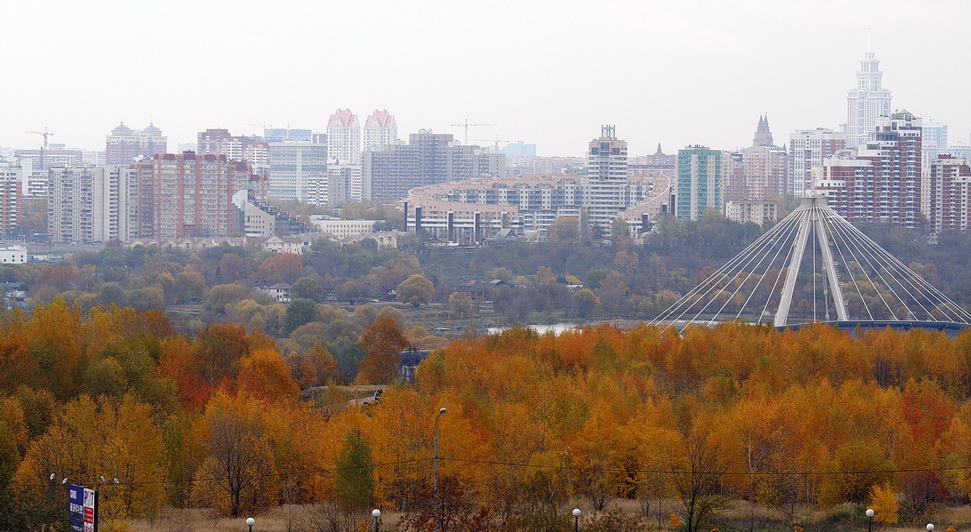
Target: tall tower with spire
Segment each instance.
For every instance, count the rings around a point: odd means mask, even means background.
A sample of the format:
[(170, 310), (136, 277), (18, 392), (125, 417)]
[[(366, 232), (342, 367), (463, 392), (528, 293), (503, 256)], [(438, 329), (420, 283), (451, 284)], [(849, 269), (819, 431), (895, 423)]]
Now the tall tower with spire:
[(868, 133), (881, 124), (881, 117), (889, 117), (891, 112), (891, 91), (882, 88), (882, 73), (879, 69), (879, 60), (875, 60), (875, 55), (871, 48), (869, 37), (864, 60), (860, 60), (861, 66), (857, 74), (857, 83), (855, 88), (848, 91), (847, 100), (847, 121), (845, 126), (846, 140), (846, 147), (853, 148), (866, 143)]
[(773, 146), (773, 139), (768, 125), (767, 116), (760, 115), (759, 122), (754, 137), (753, 146)]

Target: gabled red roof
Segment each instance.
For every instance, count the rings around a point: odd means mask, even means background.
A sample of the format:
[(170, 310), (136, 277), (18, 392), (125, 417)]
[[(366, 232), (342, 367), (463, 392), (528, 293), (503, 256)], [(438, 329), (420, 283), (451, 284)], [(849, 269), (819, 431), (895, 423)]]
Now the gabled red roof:
[(328, 123), (328, 127), (342, 126), (343, 127), (349, 127), (357, 124), (357, 117), (348, 109), (338, 109), (335, 113), (331, 115)]
[(367, 128), (372, 127), (373, 124), (379, 127), (385, 128), (389, 126), (394, 120), (393, 116), (386, 110), (375, 110), (372, 114), (368, 116), (365, 126)]

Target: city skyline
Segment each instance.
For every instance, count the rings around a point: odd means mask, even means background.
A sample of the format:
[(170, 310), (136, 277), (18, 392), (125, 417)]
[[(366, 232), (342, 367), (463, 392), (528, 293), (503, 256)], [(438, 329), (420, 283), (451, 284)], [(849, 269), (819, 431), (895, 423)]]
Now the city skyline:
[(593, 9), (583, 2), (493, 2), (476, 7), (451, 3), (283, 2), (270, 9), (256, 2), (167, 2), (160, 5), (109, 1), (96, 4), (0, 0), (8, 24), (0, 38), (10, 81), (0, 102), (0, 147), (35, 148), (42, 138), (25, 132), (50, 127), (52, 142), (85, 149), (101, 149), (106, 134), (121, 121), (137, 129), (153, 123), (169, 136), (171, 147), (190, 142), (206, 128), (225, 128), (235, 135), (259, 133), (263, 124), (325, 130), (333, 109), (348, 108), (362, 118), (381, 108), (395, 115), (402, 137), (423, 128), (464, 138), (462, 128), (450, 126), (465, 119), (492, 125), (473, 128), (469, 138), (519, 140), (537, 144), (539, 155), (581, 155), (593, 129), (610, 122), (629, 143), (631, 154), (652, 153), (659, 141), (668, 153), (692, 143), (728, 149), (746, 146), (757, 117), (765, 114), (780, 139), (797, 129), (838, 128), (846, 119), (846, 98), (867, 47), (868, 31), (888, 89), (893, 92), (893, 106), (948, 125), (952, 142), (969, 142), (971, 109), (965, 104), (971, 83), (948, 52), (965, 44), (963, 30), (971, 16), (971, 5), (957, 2), (816, 2), (809, 4), (766, 2), (606, 2)]

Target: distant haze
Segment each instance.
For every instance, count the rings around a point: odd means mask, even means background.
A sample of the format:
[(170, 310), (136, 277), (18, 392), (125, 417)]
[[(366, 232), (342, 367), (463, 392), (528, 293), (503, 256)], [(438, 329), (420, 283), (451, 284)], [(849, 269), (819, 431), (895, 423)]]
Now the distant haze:
[(602, 124), (614, 124), (632, 154), (653, 153), (659, 141), (668, 153), (691, 143), (726, 149), (750, 145), (760, 113), (767, 113), (776, 144), (786, 143), (792, 129), (838, 126), (846, 120), (846, 90), (851, 89), (872, 27), (872, 46), (884, 74), (883, 85), (893, 92), (893, 105), (948, 125), (950, 143), (968, 143), (971, 130), (971, 78), (967, 58), (971, 2), (919, 1), (667, 1), (488, 1), (475, 3), (450, 1), (113, 1), (71, 2), (0, 0), (3, 70), (0, 94), (0, 147), (35, 148), (42, 138), (24, 132), (50, 127), (53, 142), (88, 149), (104, 149), (104, 138), (119, 121), (138, 129), (152, 121), (168, 136), (170, 152), (206, 128), (223, 127), (236, 134), (260, 133), (262, 123), (322, 130), (337, 107), (352, 109), (363, 121), (376, 107), (394, 114), (402, 138), (422, 127), (463, 137), (463, 130), (449, 125), (467, 119), (492, 125), (471, 128), (469, 138), (519, 140), (537, 144), (540, 155), (581, 155)]

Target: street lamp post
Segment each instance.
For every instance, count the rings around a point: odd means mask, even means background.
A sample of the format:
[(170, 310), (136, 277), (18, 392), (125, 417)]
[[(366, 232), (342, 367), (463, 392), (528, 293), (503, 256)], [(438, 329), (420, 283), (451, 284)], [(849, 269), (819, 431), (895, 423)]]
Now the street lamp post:
[(872, 526), (873, 518), (875, 513), (873, 509), (869, 508), (868, 508), (865, 513), (865, 514), (868, 519), (868, 532), (872, 532)]
[(572, 515), (574, 516), (575, 522), (575, 532), (579, 532), (579, 518), (581, 514), (581, 510), (578, 508), (576, 508), (572, 510)]
[(438, 528), (439, 509), (440, 505), (439, 501), (438, 482), (438, 444), (439, 434), (438, 430), (440, 417), (447, 412), (447, 408), (441, 407), (435, 419), (433, 442), (433, 458), (434, 508), (433, 531), (437, 532)]
[(252, 529), (256, 521), (252, 518), (247, 518), (245, 522), (249, 529), (249, 532), (252, 532)]
[(374, 509), (371, 513), (374, 519), (374, 532), (380, 532), (380, 523), (381, 511), (378, 509)]

